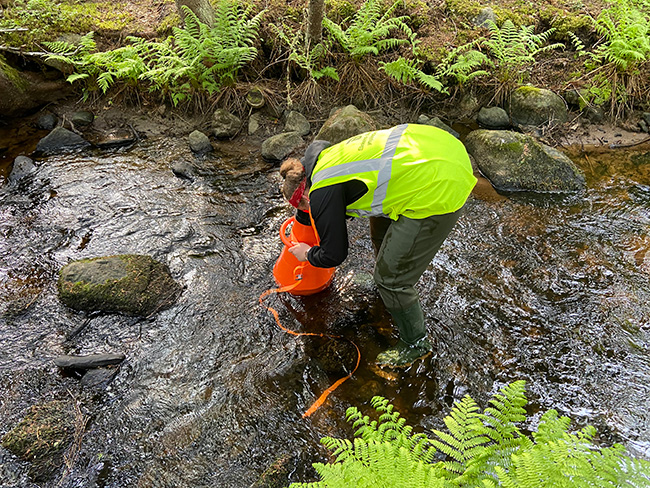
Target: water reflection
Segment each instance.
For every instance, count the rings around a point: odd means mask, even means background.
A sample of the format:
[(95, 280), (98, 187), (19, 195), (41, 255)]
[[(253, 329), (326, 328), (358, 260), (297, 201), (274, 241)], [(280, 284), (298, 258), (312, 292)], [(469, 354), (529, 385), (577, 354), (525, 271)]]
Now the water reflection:
[[(341, 371), (329, 373), (322, 354), (335, 349), (331, 344), (285, 335), (257, 302), (260, 293), (273, 285), (271, 269), (282, 245), (276, 231), (289, 212), (279, 193), (277, 170), (243, 147), (224, 147), (217, 155), (198, 161), (176, 141), (149, 141), (125, 152), (75, 154), (38, 161), (38, 171), (19, 184), (0, 188), (0, 399), (0, 411), (7, 422), (0, 435), (19, 420), (26, 407), (59, 391), (77, 398), (92, 419), (73, 469), (59, 486), (216, 486), (249, 487), (272, 462), (282, 459), (294, 482), (311, 476), (310, 463), (327, 457), (318, 441), (323, 435), (351, 436), (343, 414), (349, 405), (366, 405), (373, 394), (386, 395), (411, 422), (424, 428), (437, 428), (453, 401), (469, 393), (481, 403), (507, 381), (528, 379), (532, 426), (541, 411), (554, 407), (574, 419), (576, 427), (588, 422), (599, 428), (603, 442), (622, 441), (635, 453), (650, 458), (650, 419), (647, 402), (650, 396), (648, 256), (649, 162), (645, 152), (572, 155), (587, 175), (588, 191), (580, 196), (497, 195), (485, 186), (468, 202), (466, 214), (418, 285), (430, 331), (438, 343), (438, 355), (400, 373), (381, 371), (372, 364), (377, 352), (395, 340), (395, 333), (367, 275), (372, 269), (372, 254), (364, 220), (350, 224), (351, 253), (329, 290), (312, 297), (275, 296), (269, 299), (289, 328), (342, 335), (356, 342), (362, 350), (362, 366), (311, 419), (301, 421), (300, 416)], [(149, 254), (166, 263), (185, 289), (177, 305), (147, 320), (113, 315), (84, 316), (63, 308), (55, 297), (56, 272), (70, 260), (129, 252)], [(112, 385), (103, 393), (89, 393), (73, 378), (62, 378), (50, 361), (58, 354), (124, 351), (128, 358)], [(0, 465), (25, 487), (24, 465), (1, 451)], [(187, 160), (198, 169), (194, 181), (179, 179), (170, 170), (171, 161)], [(88, 319), (88, 324), (71, 340), (65, 337)]]

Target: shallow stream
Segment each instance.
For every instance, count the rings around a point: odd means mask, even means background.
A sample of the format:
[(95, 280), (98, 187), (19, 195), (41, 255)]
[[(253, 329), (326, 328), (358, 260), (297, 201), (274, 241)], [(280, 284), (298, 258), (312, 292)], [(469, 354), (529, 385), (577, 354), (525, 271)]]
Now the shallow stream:
[[(587, 193), (573, 196), (497, 195), (484, 180), (466, 205), (466, 213), (418, 285), (431, 335), (438, 341), (438, 355), (397, 374), (375, 369), (373, 358), (396, 338), (368, 276), (372, 269), (372, 253), (365, 221), (350, 222), (351, 253), (328, 290), (312, 297), (273, 296), (265, 302), (277, 309), (284, 324), (293, 329), (343, 335), (359, 344), (362, 367), (308, 420), (301, 414), (353, 361), (345, 349), (323, 340), (295, 338), (278, 329), (271, 315), (257, 303), (261, 293), (273, 286), (272, 268), (282, 246), (277, 231), (291, 211), (280, 195), (278, 168), (262, 161), (256, 148), (224, 143), (212, 157), (194, 159), (183, 140), (145, 140), (126, 150), (72, 154), (37, 160), (38, 171), (17, 183), (6, 182), (11, 149), (6, 150), (0, 182), (0, 437), (21, 419), (30, 405), (59, 397), (77, 406), (77, 423), (85, 424), (69, 469), (46, 486), (79, 487), (250, 487), (274, 461), (280, 460), (293, 482), (314, 479), (310, 463), (328, 459), (318, 440), (325, 435), (352, 436), (343, 414), (351, 404), (369, 411), (369, 399), (376, 394), (387, 396), (418, 430), (438, 428), (454, 401), (470, 393), (481, 405), (506, 382), (527, 379), (531, 429), (543, 411), (553, 407), (571, 418), (575, 427), (594, 424), (604, 445), (622, 441), (633, 455), (650, 459), (650, 156), (650, 147), (639, 147), (634, 151), (575, 151), (572, 157), (587, 175)], [(148, 254), (167, 264), (184, 291), (176, 305), (147, 319), (110, 315), (89, 316), (66, 309), (56, 298), (57, 271), (71, 260), (124, 253)], [(107, 389), (88, 392), (75, 377), (63, 377), (51, 361), (59, 354), (122, 352), (128, 357)], [(27, 476), (28, 466), (0, 447), (1, 486), (37, 487)], [(183, 159), (198, 168), (192, 181), (174, 176), (169, 164)], [(24, 154), (35, 141), (18, 131), (5, 130), (3, 141), (23, 144)], [(341, 372), (329, 371), (331, 363), (341, 364)]]

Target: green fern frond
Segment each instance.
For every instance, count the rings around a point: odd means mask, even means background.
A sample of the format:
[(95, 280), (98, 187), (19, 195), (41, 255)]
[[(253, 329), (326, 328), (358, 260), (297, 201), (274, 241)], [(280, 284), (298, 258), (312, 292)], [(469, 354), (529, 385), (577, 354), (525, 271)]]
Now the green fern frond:
[[(290, 488), (340, 488), (353, 486), (357, 488), (427, 488), (434, 487), (529, 488), (636, 487), (647, 486), (650, 481), (650, 462), (628, 458), (620, 445), (600, 449), (593, 445), (595, 428), (588, 426), (575, 433), (568, 433), (569, 421), (552, 410), (543, 415), (537, 432), (530, 438), (520, 434), (513, 423), (522, 420), (522, 410), (526, 403), (523, 382), (516, 382), (501, 389), (491, 400), (491, 406), (480, 412), (475, 402), (468, 395), (456, 403), (444, 421), (449, 433), (435, 431), (436, 440), (422, 433), (414, 434), (411, 426), (405, 425), (391, 404), (384, 398), (376, 397), (370, 402), (380, 416), (377, 422), (362, 414), (354, 407), (345, 412), (347, 419), (361, 430), (353, 441), (325, 438), (322, 444), (334, 451), (335, 463), (313, 465), (322, 480), (315, 483), (292, 484)], [(447, 459), (434, 461), (443, 454)]]
[[(380, 0), (366, 0), (361, 6), (346, 29), (325, 16), (323, 20), (323, 27), (345, 52), (358, 61), (368, 55), (377, 55), (382, 52), (392, 50), (401, 45), (414, 43), (414, 33), (406, 23), (411, 19), (407, 16), (394, 17), (394, 12), (403, 0), (398, 0), (382, 14), (382, 6)], [(391, 37), (394, 32), (401, 32), (404, 38)]]
[(430, 89), (443, 93), (447, 93), (447, 91), (437, 75), (424, 73), (419, 69), (417, 60), (409, 60), (401, 57), (394, 61), (389, 63), (380, 62), (380, 68), (390, 77), (401, 83), (408, 84), (416, 80), (422, 85)]

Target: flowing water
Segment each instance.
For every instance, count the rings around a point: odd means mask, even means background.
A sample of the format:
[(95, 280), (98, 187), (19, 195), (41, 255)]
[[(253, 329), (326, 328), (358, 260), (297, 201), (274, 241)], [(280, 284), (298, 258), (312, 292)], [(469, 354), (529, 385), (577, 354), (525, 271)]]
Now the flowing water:
[[(531, 429), (543, 411), (553, 407), (571, 418), (575, 428), (591, 423), (598, 428), (603, 445), (621, 441), (634, 455), (650, 459), (650, 234), (650, 149), (577, 153), (572, 156), (587, 175), (587, 193), (573, 196), (497, 195), (484, 180), (466, 206), (466, 213), (418, 285), (430, 333), (438, 342), (438, 355), (396, 374), (374, 368), (373, 357), (396, 338), (368, 276), (372, 269), (372, 252), (364, 220), (350, 222), (351, 253), (328, 290), (312, 297), (271, 296), (264, 302), (278, 310), (285, 326), (298, 330), (343, 335), (360, 345), (362, 367), (308, 420), (300, 417), (320, 393), (355, 363), (350, 351), (331, 341), (293, 337), (281, 331), (257, 298), (273, 285), (272, 267), (282, 247), (277, 230), (291, 212), (280, 195), (278, 170), (260, 159), (257, 148), (223, 144), (215, 155), (195, 160), (182, 140), (145, 140), (126, 150), (70, 154), (38, 160), (36, 172), (17, 183), (2, 182), (0, 201), (0, 436), (20, 421), (30, 405), (58, 398), (75, 405), (78, 434), (70, 456), (71, 468), (44, 485), (70, 487), (250, 487), (273, 462), (280, 461), (292, 482), (314, 479), (310, 463), (328, 459), (318, 440), (325, 435), (352, 436), (343, 414), (351, 404), (367, 410), (372, 395), (385, 395), (418, 430), (438, 428), (454, 401), (469, 393), (482, 405), (500, 387), (519, 378), (527, 380)], [(70, 260), (123, 253), (146, 253), (167, 264), (184, 291), (176, 305), (147, 319), (105, 314), (86, 315), (66, 309), (56, 298), (57, 271)], [(51, 360), (58, 355), (122, 351), (128, 357), (107, 389), (89, 390), (74, 377), (63, 377)], [(27, 464), (0, 447), (0, 485), (32, 487)], [(184, 159), (198, 168), (193, 182), (173, 175), (169, 164)], [(6, 137), (28, 149), (33, 139), (9, 130)], [(3, 172), (14, 155), (9, 143)]]

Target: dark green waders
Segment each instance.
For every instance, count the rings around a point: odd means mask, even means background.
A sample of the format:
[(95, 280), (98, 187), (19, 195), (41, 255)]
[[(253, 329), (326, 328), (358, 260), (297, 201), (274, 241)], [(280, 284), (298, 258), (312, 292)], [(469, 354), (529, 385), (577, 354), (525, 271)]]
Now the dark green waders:
[(404, 367), (431, 351), (431, 345), (426, 338), (426, 328), (418, 294), (414, 286), (422, 275), (453, 228), (462, 213), (462, 209), (452, 213), (432, 216), (424, 219), (411, 219), (401, 215), (396, 222), (384, 217), (370, 217), (371, 238), (376, 257), (374, 278), (383, 301), (400, 333), (400, 341), (397, 346), (379, 355), (377, 359), (378, 363), (396, 367)]

